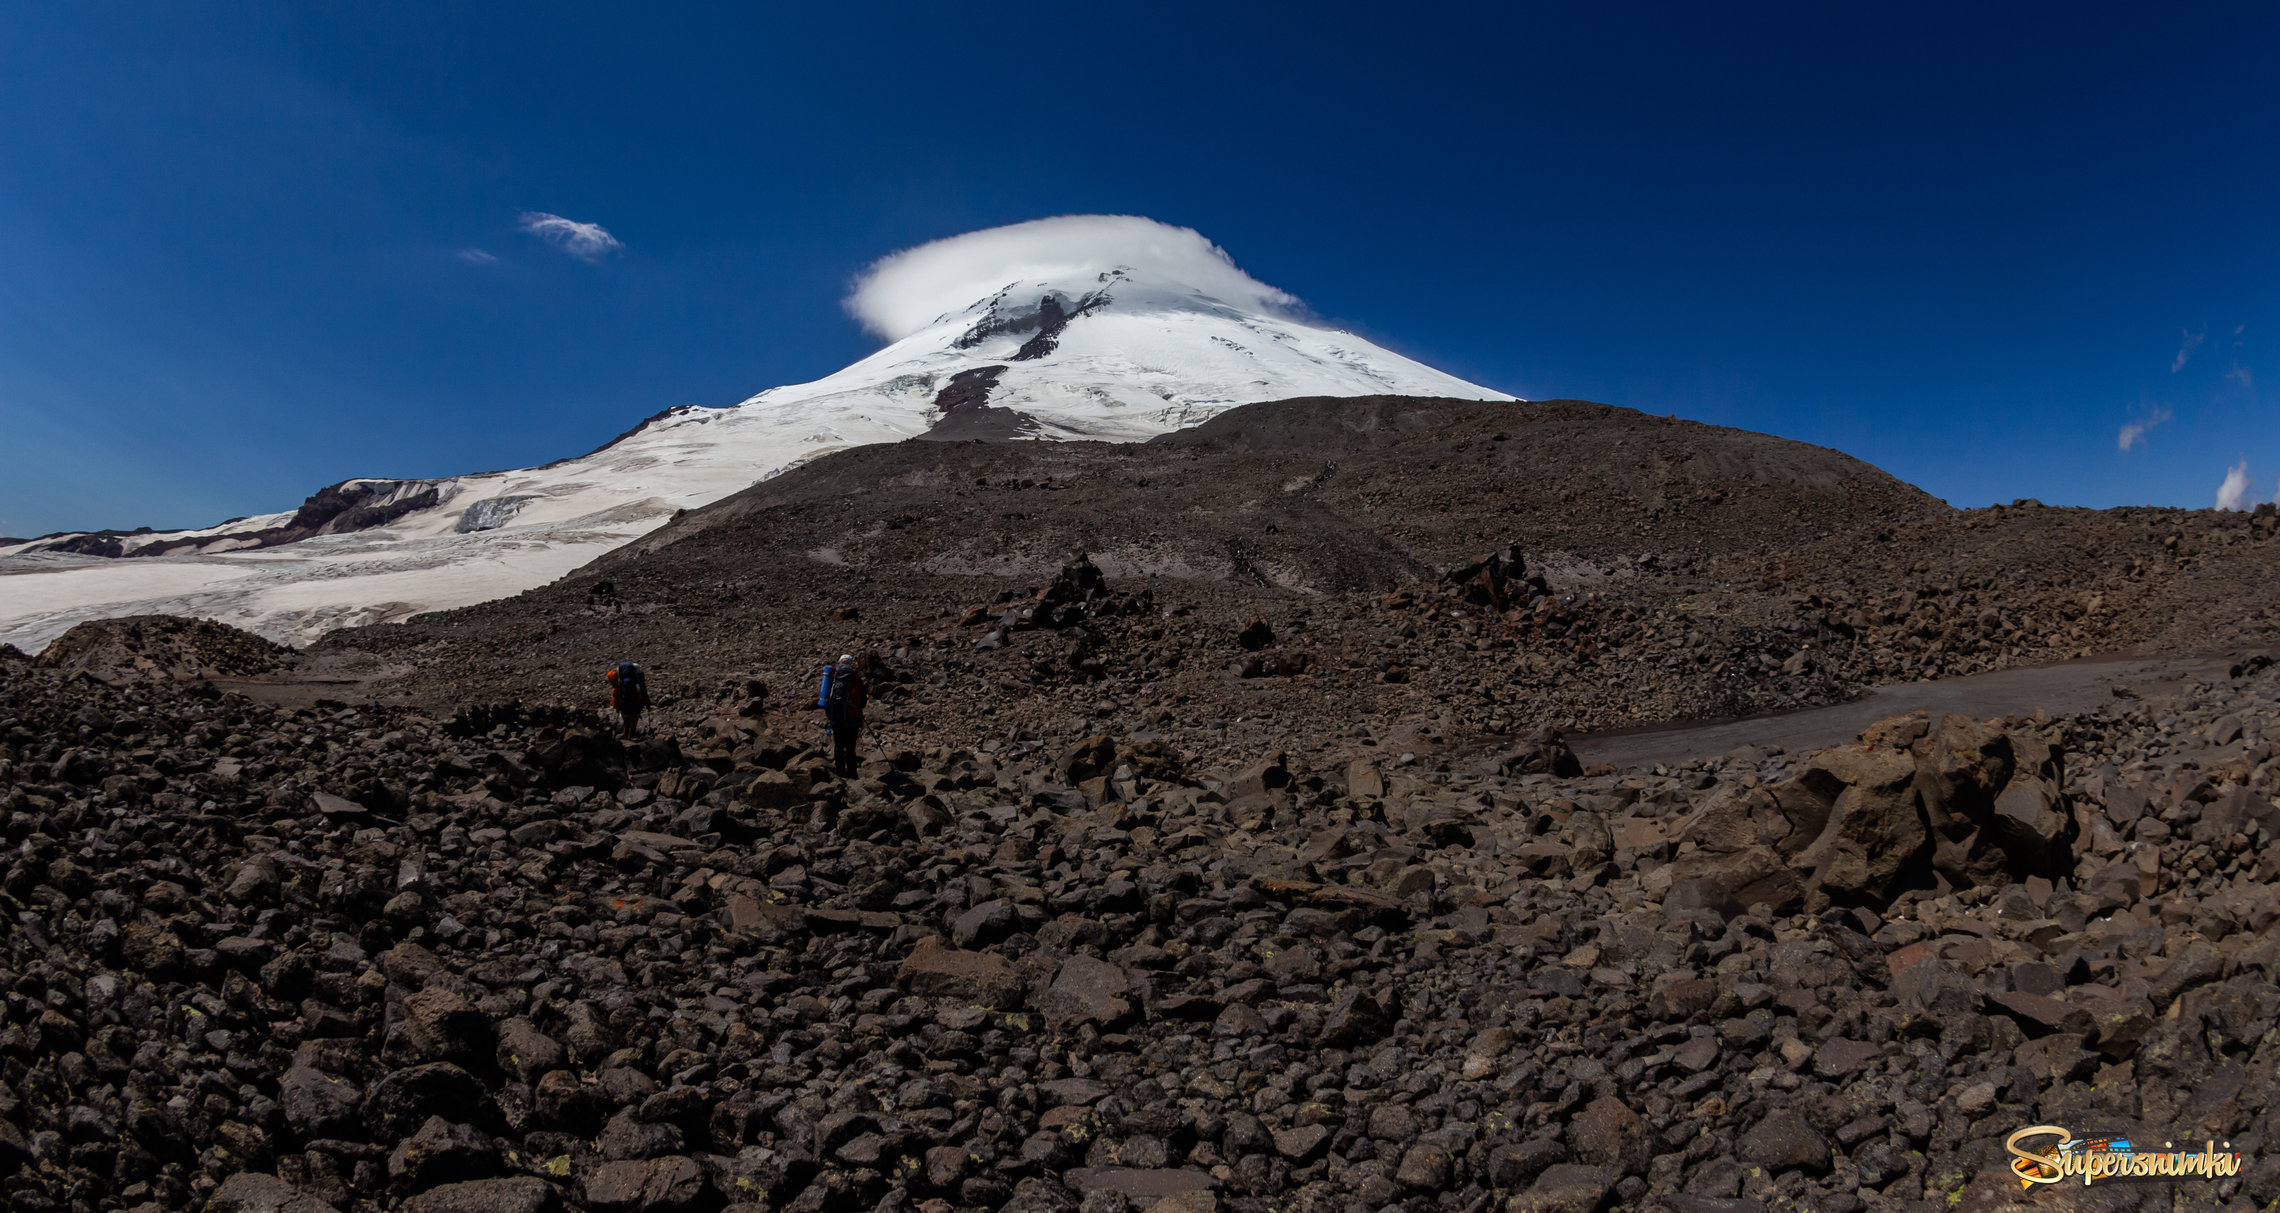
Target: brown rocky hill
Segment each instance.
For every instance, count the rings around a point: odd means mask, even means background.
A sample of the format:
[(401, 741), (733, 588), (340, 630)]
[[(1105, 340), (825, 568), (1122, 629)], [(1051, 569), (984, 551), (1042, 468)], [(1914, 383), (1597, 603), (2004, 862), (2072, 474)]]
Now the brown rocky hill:
[(43, 667), (90, 675), (106, 681), (173, 681), (240, 677), (272, 673), (293, 663), (292, 651), (260, 637), (213, 621), (161, 615), (145, 615), (91, 621), (77, 625), (49, 645), (38, 658)]
[[(1110, 573), (1160, 573), (1210, 581), (1251, 581), (1309, 593), (1385, 590), (1508, 544), (1600, 561), (1653, 552), (1666, 561), (1786, 545), (1799, 537), (1945, 513), (1937, 500), (1848, 455), (1781, 439), (1579, 401), (1511, 403), (1383, 397), (1298, 400), (1245, 407), (1146, 444), (899, 444), (846, 453), (774, 479), (689, 516), (595, 565), (608, 570), (732, 523), (764, 515), (767, 543), (799, 541), (857, 568), (912, 566), (947, 575), (1049, 575), (1071, 549), (1090, 550)], [(719, 536), (723, 547), (748, 551), (757, 532), (747, 529)]]
[[(593, 703), (603, 665), (628, 657), (651, 665), (662, 708), (701, 715), (757, 677), (789, 709), (819, 662), (848, 649), (878, 649), (891, 668), (877, 720), (889, 737), (920, 744), (1036, 729), (1047, 737), (1157, 727), (1201, 752), (1311, 745), (1358, 730), (1470, 736), (1730, 715), (1838, 701), (1877, 681), (1951, 674), (2148, 646), (2251, 644), (2270, 634), (2251, 587), (2273, 580), (2272, 517), (2184, 511), (1955, 510), (1857, 459), (1806, 444), (1594, 404), (1365, 399), (1258, 404), (1147, 444), (917, 442), (861, 448), (818, 460), (677, 521), (552, 586), (497, 603), (335, 634), (322, 647), (418, 669), (385, 688), (442, 707), (511, 697)], [(1091, 557), (1055, 581), (1073, 550)]]

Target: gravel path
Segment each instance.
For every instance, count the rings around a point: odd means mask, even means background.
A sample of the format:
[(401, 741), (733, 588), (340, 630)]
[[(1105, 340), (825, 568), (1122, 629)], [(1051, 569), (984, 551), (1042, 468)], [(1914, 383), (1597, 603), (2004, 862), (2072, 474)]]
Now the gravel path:
[(1914, 711), (1994, 717), (2043, 711), (2056, 716), (2090, 710), (2116, 699), (2159, 693), (2190, 679), (2222, 677), (2236, 655), (2168, 658), (2112, 657), (1875, 688), (1867, 696), (1846, 704), (1728, 721), (1674, 724), (1569, 737), (1580, 762), (1628, 767), (1680, 763), (1727, 754), (1741, 746), (1797, 752), (1848, 743), (1872, 722)]

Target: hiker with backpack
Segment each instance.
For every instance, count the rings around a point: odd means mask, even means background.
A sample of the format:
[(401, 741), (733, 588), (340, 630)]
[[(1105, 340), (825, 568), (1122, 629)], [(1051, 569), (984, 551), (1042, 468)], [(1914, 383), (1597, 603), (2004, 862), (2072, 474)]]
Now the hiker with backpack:
[(606, 672), (605, 677), (612, 689), (612, 706), (622, 718), (621, 737), (632, 739), (637, 736), (639, 716), (649, 703), (644, 672), (639, 665), (630, 661), (622, 661)]
[(819, 686), (817, 706), (825, 711), (827, 732), (832, 739), (834, 768), (843, 778), (854, 778), (859, 766), (856, 749), (867, 692), (866, 680), (853, 654), (843, 654), (835, 664), (826, 666)]

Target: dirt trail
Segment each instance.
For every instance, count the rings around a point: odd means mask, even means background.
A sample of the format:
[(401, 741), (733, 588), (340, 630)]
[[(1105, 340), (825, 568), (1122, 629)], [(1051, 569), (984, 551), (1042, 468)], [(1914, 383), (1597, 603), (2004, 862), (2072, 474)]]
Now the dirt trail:
[(2174, 657), (2105, 657), (1963, 677), (1878, 687), (1861, 699), (1838, 705), (1736, 720), (1675, 724), (1571, 736), (1568, 743), (1583, 763), (1628, 767), (1675, 763), (1723, 755), (1743, 745), (1803, 752), (1850, 742), (1871, 722), (1910, 712), (1959, 713), (1983, 718), (2045, 711), (2055, 715), (2087, 710), (2120, 696), (2153, 697), (2194, 679), (2223, 678), (2239, 654)]
[(404, 662), (383, 662), (365, 654), (319, 651), (300, 654), (295, 667), (248, 677), (211, 679), (216, 688), (245, 695), (256, 702), (274, 707), (297, 708), (317, 706), (321, 701), (355, 704), (386, 703), (395, 706), (412, 706), (447, 716), (456, 703), (439, 700), (428, 701), (404, 691), (402, 684), (391, 684), (383, 691), (381, 685), (416, 674), (416, 668)]

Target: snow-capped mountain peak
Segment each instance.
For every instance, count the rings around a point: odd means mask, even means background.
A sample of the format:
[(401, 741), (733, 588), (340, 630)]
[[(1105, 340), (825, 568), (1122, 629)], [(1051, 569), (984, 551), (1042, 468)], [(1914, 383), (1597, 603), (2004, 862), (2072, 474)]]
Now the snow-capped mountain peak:
[(847, 447), (929, 435), (1137, 441), (1200, 422), (1238, 404), (1305, 396), (1398, 395), (1510, 399), (1306, 318), (1290, 295), (1252, 280), (1197, 233), (1132, 217), (1081, 216), (1039, 221), (939, 241), (883, 259), (855, 287), (848, 310), (890, 344), (822, 380), (766, 390), (730, 408), (671, 408), (589, 455), (527, 469), (418, 481), (359, 478), (324, 489), (298, 509), (193, 531), (53, 536), (0, 550), (0, 640), (34, 650), (82, 619), (142, 612), (205, 616), (297, 644), (328, 630), (502, 597), (545, 583), (668, 521), (676, 511), (712, 502), (809, 459)]

